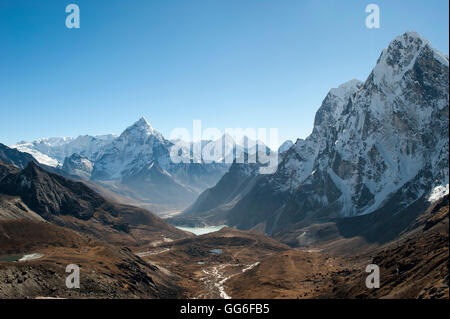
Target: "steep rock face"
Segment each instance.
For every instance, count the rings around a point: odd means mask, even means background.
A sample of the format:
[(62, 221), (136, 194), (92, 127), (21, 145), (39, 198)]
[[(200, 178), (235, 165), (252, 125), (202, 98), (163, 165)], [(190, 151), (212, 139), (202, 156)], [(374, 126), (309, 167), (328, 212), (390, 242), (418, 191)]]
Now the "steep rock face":
[(278, 154), (284, 153), (290, 149), (294, 144), (291, 140), (288, 140), (286, 141), (281, 145), (280, 146), (278, 149)]
[[(390, 210), (394, 213), (403, 207), (410, 205), (423, 196), (428, 196), (436, 186), (448, 185), (448, 59), (431, 46), (427, 41), (414, 32), (408, 32), (393, 40), (387, 49), (383, 51), (374, 69), (362, 87), (356, 90), (350, 97), (337, 118), (332, 114), (331, 121), (325, 121), (328, 127), (323, 125), (321, 109), (316, 117), (315, 130), (320, 137), (320, 145), (311, 169), (304, 170), (311, 174), (304, 179), (300, 178), (299, 183), (278, 218), (279, 228), (306, 218), (321, 220), (333, 217), (346, 217), (371, 213), (382, 208)], [(397, 205), (383, 205), (393, 196), (397, 197)], [(299, 218), (298, 211), (305, 215)], [(328, 116), (334, 111), (327, 110)], [(302, 154), (302, 148), (298, 149), (298, 153)], [(306, 166), (301, 162), (299, 168)]]
[(382, 210), (394, 214), (419, 200), (425, 202), (443, 189), (448, 189), (448, 134), (449, 125), (448, 58), (431, 46), (429, 42), (414, 32), (407, 32), (392, 41), (387, 49), (383, 51), (372, 72), (364, 83), (357, 80), (350, 81), (330, 91), (316, 115), (313, 132), (304, 140), (299, 139), (290, 149), (281, 155), (277, 172), (272, 175), (254, 177), (255, 185), (227, 212), (228, 224), (242, 229), (259, 228), (270, 234), (291, 227), (300, 221), (304, 224), (367, 214)]
[[(288, 200), (294, 190), (299, 187), (301, 183), (309, 177), (316, 178), (314, 170), (315, 160), (321, 152), (325, 153), (329, 142), (323, 139), (322, 134), (333, 128), (333, 124), (338, 118), (350, 96), (362, 86), (361, 81), (353, 80), (330, 91), (316, 115), (315, 124), (313, 132), (306, 140), (297, 140), (296, 144), (287, 151), (281, 155), (277, 172), (273, 175), (263, 176), (254, 176), (258, 180), (253, 188), (229, 211), (229, 223), (244, 229), (256, 227), (270, 233), (272, 226), (278, 222), (280, 210)], [(316, 183), (320, 183), (322, 188), (332, 189), (327, 196), (336, 196), (335, 190), (329, 180), (317, 179)], [(316, 198), (323, 198), (324, 194), (318, 191), (317, 185), (310, 186)], [(247, 211), (245, 218), (242, 211)]]
[(92, 162), (86, 157), (82, 155), (76, 153), (71, 156), (66, 158), (63, 165), (62, 170), (71, 176), (75, 176), (80, 178), (86, 180), (90, 179), (91, 173), (92, 175), (93, 166)]

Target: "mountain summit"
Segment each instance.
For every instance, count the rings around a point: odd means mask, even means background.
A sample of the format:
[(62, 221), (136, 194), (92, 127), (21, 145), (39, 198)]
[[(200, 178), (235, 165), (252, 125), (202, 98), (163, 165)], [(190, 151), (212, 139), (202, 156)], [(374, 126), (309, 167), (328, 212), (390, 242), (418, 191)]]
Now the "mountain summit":
[(418, 71), (418, 67), (420, 66), (420, 60), (427, 58), (445, 66), (449, 66), (448, 56), (442, 53), (431, 45), (431, 43), (416, 32), (412, 31), (408, 31), (394, 39), (387, 48), (383, 50), (372, 73), (373, 81), (377, 84), (383, 83), (385, 85), (397, 83), (402, 79), (406, 72), (411, 71)]
[(162, 139), (162, 135), (154, 129), (146, 118), (142, 116), (139, 120), (132, 125), (127, 128), (122, 134), (121, 136), (125, 134), (137, 135), (141, 135), (146, 136), (155, 135)]

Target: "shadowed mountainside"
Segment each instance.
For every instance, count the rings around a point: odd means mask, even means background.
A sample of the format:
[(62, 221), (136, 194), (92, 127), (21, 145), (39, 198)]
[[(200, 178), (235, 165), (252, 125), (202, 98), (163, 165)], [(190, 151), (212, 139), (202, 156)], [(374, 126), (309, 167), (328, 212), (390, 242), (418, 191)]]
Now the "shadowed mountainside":
[(0, 193), (20, 198), (27, 207), (47, 221), (88, 234), (111, 243), (116, 243), (136, 245), (158, 240), (164, 237), (176, 239), (188, 236), (188, 234), (168, 224), (158, 217), (143, 209), (114, 203), (102, 197), (82, 183), (69, 180), (61, 176), (45, 171), (32, 161), (24, 170), (10, 174), (4, 177), (0, 183)]

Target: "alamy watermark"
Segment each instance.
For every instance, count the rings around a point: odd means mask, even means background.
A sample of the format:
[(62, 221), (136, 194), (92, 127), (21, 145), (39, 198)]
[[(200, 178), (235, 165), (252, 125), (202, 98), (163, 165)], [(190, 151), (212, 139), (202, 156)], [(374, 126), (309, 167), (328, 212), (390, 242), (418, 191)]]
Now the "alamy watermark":
[[(66, 6), (65, 11), (69, 15), (67, 15), (65, 23), (67, 28), (71, 29), (75, 28), (76, 29), (80, 29), (80, 9), (78, 5), (73, 3)], [(373, 3), (366, 6), (365, 11), (369, 14), (366, 18), (365, 23), (366, 27), (370, 29), (376, 29), (380, 28), (380, 9), (378, 5)]]
[(380, 270), (378, 266), (374, 264), (369, 264), (366, 268), (366, 273), (370, 273), (366, 278), (365, 284), (368, 289), (379, 288), (380, 288)]
[(72, 28), (79, 29), (80, 27), (80, 10), (78, 5), (74, 4), (68, 4), (65, 9), (66, 13), (69, 13), (66, 18), (65, 23), (66, 27), (70, 29), (74, 29)]
[(380, 9), (378, 5), (376, 4), (370, 4), (366, 6), (365, 12), (370, 14), (366, 17), (365, 24), (367, 28), (371, 29), (376, 28), (374, 29), (379, 29), (380, 27)]
[(170, 135), (170, 139), (173, 140), (175, 145), (171, 148), (170, 155), (172, 163), (191, 163), (199, 162), (208, 164), (211, 163), (226, 163), (231, 164), (235, 162), (239, 163), (260, 164), (259, 171), (260, 174), (272, 174), (276, 172), (278, 165), (278, 153), (273, 149), (278, 146), (278, 128), (272, 128), (268, 129), (264, 128), (253, 129), (255, 128), (226, 128), (224, 133), (217, 128), (207, 128), (202, 131), (202, 125), (200, 120), (194, 120), (192, 134), (185, 128), (177, 128), (173, 130)]
[(74, 264), (68, 264), (66, 268), (66, 273), (71, 273), (70, 275), (66, 277), (66, 286), (69, 290), (74, 288), (79, 289), (80, 287), (80, 269), (78, 265)]

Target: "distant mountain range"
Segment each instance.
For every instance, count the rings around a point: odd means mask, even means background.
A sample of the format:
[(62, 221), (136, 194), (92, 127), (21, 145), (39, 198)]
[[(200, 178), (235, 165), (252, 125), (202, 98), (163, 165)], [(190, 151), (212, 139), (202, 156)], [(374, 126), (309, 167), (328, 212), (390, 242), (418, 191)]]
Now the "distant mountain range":
[[(215, 187), (205, 191), (183, 214), (171, 221), (175, 223), (222, 223), (242, 229), (255, 229), (273, 235), (289, 232), (293, 235), (287, 240), (292, 246), (313, 241), (318, 234), (312, 231), (300, 231), (309, 225), (366, 215), (378, 216), (380, 221), (409, 212), (410, 216), (401, 222), (396, 221), (404, 226), (418, 211), (422, 211), (436, 198), (448, 193), (449, 171), (449, 58), (437, 50), (425, 39), (414, 32), (407, 32), (393, 40), (381, 54), (373, 70), (365, 82), (353, 80), (331, 90), (324, 100), (316, 115), (312, 134), (304, 140), (300, 139), (281, 154), (277, 172), (272, 175), (260, 175), (256, 169), (235, 162)], [(353, 224), (355, 232), (358, 227), (369, 227), (366, 222)], [(380, 222), (371, 219), (372, 224)], [(394, 229), (401, 229), (398, 224)]]
[(86, 135), (75, 138), (58, 137), (48, 138), (44, 138), (31, 142), (27, 142), (23, 141), (11, 146), (11, 147), (30, 154), (38, 161), (43, 164), (56, 167), (58, 166), (62, 166), (66, 158), (76, 153), (91, 159), (94, 159), (102, 147), (112, 142), (117, 137), (113, 135), (93, 136)]
[[(243, 145), (236, 142), (230, 135), (226, 134), (216, 141), (202, 141), (197, 143), (181, 141), (170, 141), (164, 138), (161, 133), (155, 130), (146, 119), (142, 117), (117, 137), (113, 135), (95, 136), (80, 136), (76, 138), (54, 138), (42, 139), (32, 142), (21, 142), (11, 147), (30, 154), (40, 163), (46, 165), (48, 169), (68, 177), (93, 182), (117, 195), (119, 199), (131, 200), (135, 204), (157, 211), (184, 208), (195, 200), (200, 192), (215, 185), (220, 178), (227, 172), (231, 164), (225, 162), (224, 158), (239, 157), (245, 153), (256, 153), (258, 148), (265, 145), (259, 142), (258, 146), (246, 147), (251, 144), (245, 137)], [(206, 144), (210, 153), (224, 154), (219, 160), (211, 162), (203, 159), (201, 151)], [(181, 148), (185, 157), (181, 163), (174, 163), (169, 154), (176, 147)]]

